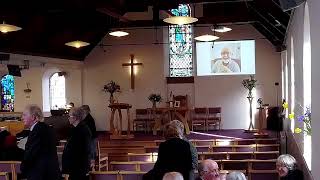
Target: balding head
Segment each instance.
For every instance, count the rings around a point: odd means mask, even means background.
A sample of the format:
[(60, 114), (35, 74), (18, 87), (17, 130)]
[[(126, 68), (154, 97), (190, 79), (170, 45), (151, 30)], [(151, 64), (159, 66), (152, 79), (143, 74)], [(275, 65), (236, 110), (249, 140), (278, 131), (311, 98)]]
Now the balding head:
[(162, 180), (184, 180), (184, 179), (181, 173), (177, 172), (169, 172), (164, 175)]
[(208, 160), (204, 160), (200, 163), (199, 168), (198, 170), (201, 177), (205, 180), (220, 180), (219, 172), (219, 168), (218, 164), (214, 161), (210, 159), (206, 159)]
[(223, 61), (224, 59), (224, 62), (228, 62), (230, 58), (230, 53), (231, 53), (229, 48), (225, 47), (221, 50), (221, 57)]
[(43, 115), (42, 111), (39, 106), (35, 105), (27, 105), (22, 115), (22, 118), (24, 123), (27, 128), (29, 128), (34, 124), (37, 122), (42, 122), (43, 120)]

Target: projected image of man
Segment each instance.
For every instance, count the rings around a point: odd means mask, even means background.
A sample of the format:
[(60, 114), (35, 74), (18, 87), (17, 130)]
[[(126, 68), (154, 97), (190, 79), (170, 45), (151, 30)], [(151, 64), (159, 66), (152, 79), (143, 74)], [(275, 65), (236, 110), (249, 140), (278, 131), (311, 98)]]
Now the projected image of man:
[(221, 50), (221, 58), (218, 58), (211, 61), (211, 73), (239, 73), (240, 71), (240, 66), (237, 62), (238, 60), (240, 63), (240, 60), (230, 58), (231, 53), (229, 48), (225, 47)]

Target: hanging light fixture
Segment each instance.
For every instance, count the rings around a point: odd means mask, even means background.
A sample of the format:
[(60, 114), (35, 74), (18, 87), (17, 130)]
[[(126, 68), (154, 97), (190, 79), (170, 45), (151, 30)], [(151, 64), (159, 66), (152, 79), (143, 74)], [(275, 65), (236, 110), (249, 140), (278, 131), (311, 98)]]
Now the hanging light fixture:
[(172, 16), (168, 18), (165, 18), (163, 21), (167, 23), (177, 25), (181, 25), (190, 24), (198, 21), (198, 19), (193, 17), (185, 16)]
[(198, 41), (209, 42), (210, 41), (214, 41), (220, 38), (218, 36), (206, 34), (207, 35), (202, 35), (195, 38), (194, 39)]
[(217, 27), (213, 27), (212, 30), (213, 31), (221, 33), (228, 32), (232, 30), (231, 28), (223, 26), (219, 26)]
[(0, 32), (5, 33), (17, 31), (21, 30), (22, 28), (20, 27), (8, 24), (7, 24), (3, 21), (2, 25), (1, 23), (0, 26)]
[(129, 33), (128, 32), (117, 30), (119, 31), (113, 31), (109, 33), (109, 35), (117, 37), (121, 37), (129, 35)]
[(90, 43), (78, 40), (74, 41), (72, 41), (64, 44), (71, 47), (79, 48), (84, 47), (90, 45)]

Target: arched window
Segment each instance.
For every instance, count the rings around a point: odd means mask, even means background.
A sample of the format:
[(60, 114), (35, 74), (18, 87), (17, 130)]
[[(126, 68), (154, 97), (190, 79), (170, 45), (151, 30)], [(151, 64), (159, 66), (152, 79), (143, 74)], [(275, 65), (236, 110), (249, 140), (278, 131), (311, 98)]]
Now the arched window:
[(1, 82), (1, 110), (6, 111), (14, 111), (14, 107), (15, 91), (14, 77), (11, 75), (6, 75), (2, 77)]
[(65, 108), (66, 103), (65, 88), (65, 78), (64, 76), (60, 76), (59, 73), (55, 73), (50, 77), (49, 81), (49, 85), (50, 95), (49, 94), (50, 100), (50, 108), (52, 109)]
[[(169, 48), (170, 46), (169, 55), (169, 71), (170, 77), (188, 77), (193, 75), (193, 62), (192, 58), (193, 50), (192, 42), (193, 38), (192, 27), (191, 25), (169, 25)], [(180, 4), (177, 10), (172, 8), (171, 13), (176, 16), (191, 16), (191, 9), (189, 5), (184, 5)]]

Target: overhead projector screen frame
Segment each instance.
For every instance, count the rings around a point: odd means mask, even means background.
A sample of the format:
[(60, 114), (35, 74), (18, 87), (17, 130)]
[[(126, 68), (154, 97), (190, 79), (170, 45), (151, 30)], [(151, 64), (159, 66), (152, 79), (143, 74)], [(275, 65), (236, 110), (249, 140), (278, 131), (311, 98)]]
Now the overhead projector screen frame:
[(195, 52), (196, 62), (196, 72), (197, 76), (204, 76), (227, 75), (248, 75), (255, 74), (255, 61), (256, 57), (255, 48), (255, 39), (242, 39), (240, 40), (228, 40), (209, 42), (196, 42), (195, 44), (196, 54)]

